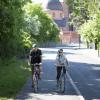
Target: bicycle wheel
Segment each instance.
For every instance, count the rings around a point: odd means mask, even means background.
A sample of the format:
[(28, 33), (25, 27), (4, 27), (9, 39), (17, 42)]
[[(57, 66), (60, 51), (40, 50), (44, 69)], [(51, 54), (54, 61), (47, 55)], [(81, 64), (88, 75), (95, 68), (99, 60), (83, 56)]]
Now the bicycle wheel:
[(34, 75), (33, 79), (34, 91), (35, 92), (39, 91), (38, 90), (38, 78), (37, 74), (35, 75)]
[(59, 78), (59, 80), (57, 82), (57, 91), (60, 92), (61, 88), (61, 78)]
[(60, 88), (60, 92), (64, 93), (65, 91), (65, 75), (63, 74), (61, 79), (61, 83), (60, 86), (61, 84)]

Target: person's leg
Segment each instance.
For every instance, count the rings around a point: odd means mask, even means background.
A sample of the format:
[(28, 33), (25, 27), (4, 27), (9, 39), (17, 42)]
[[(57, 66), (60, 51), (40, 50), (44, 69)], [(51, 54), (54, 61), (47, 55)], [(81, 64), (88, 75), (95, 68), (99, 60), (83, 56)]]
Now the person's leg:
[(66, 68), (64, 66), (63, 69), (64, 74), (66, 74)]
[(32, 78), (32, 87), (34, 87), (33, 84), (33, 79), (34, 69), (34, 65), (31, 66)]
[(56, 79), (59, 80), (61, 73), (62, 67), (57, 67), (57, 75)]
[(57, 82), (57, 86), (58, 88), (58, 84), (61, 73), (62, 67), (57, 67), (57, 74), (56, 78)]
[(39, 79), (41, 79), (41, 65), (38, 66), (39, 72)]

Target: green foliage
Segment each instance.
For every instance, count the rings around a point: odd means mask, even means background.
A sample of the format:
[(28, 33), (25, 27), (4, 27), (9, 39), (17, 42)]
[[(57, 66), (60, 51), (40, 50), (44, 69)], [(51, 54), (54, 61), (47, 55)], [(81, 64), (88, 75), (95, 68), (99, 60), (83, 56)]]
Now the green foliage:
[(88, 20), (90, 20), (91, 17), (92, 19), (92, 16), (95, 16), (93, 15), (99, 13), (100, 15), (100, 8), (99, 4), (100, 4), (99, 0), (66, 0), (67, 4), (69, 5), (70, 13), (70, 18), (69, 23), (73, 24), (76, 28), (77, 28), (82, 25), (82, 24)]
[(82, 25), (79, 29), (79, 34), (80, 32), (85, 41), (91, 42), (95, 42), (95, 40), (98, 42), (100, 42), (100, 17), (98, 15), (98, 13), (93, 20), (90, 20)]
[(78, 32), (81, 33), (82, 36), (87, 43), (94, 42), (96, 47), (99, 44), (100, 40), (100, 0), (66, 0), (68, 4), (71, 9), (70, 14), (70, 18), (69, 23), (70, 23), (76, 27), (77, 30), (78, 28)]
[(25, 55), (28, 51), (31, 46), (34, 42), (38, 43), (42, 43), (48, 40), (56, 41), (57, 35), (59, 32), (58, 28), (51, 19), (43, 10), (41, 6), (36, 4), (31, 3), (27, 3), (32, 1), (30, 0), (1, 0), (0, 3), (0, 58), (6, 58), (18, 55)]
[(31, 17), (27, 17), (26, 22), (26, 31), (30, 33), (32, 35), (38, 35), (39, 33), (39, 28), (40, 24), (38, 20), (38, 17), (36, 16), (32, 17), (31, 15)]
[(59, 30), (57, 26), (51, 18), (45, 13), (44, 12), (44, 16), (43, 14), (40, 18), (41, 25), (42, 24), (40, 28), (40, 32), (39, 41), (43, 43), (43, 42), (50, 41), (55, 41), (56, 36), (59, 34)]
[(55, 24), (57, 23), (52, 22), (49, 27), (50, 27), (48, 31), (48, 32), (47, 36), (48, 34), (47, 40), (57, 42), (59, 41), (58, 34), (59, 36), (59, 30), (57, 25)]
[(16, 0), (18, 1), (14, 0), (13, 1), (11, 0), (6, 0), (8, 1), (2, 0), (0, 3), (0, 57), (2, 58), (11, 57), (15, 55), (16, 55), (17, 51), (18, 52), (17, 50), (19, 49), (19, 45), (21, 48), (20, 44), (22, 41), (20, 37), (21, 37), (21, 33), (24, 25), (24, 14), (22, 8), (22, 7), (25, 3), (29, 1), (29, 0), (28, 1), (24, 0)]
[[(24, 16), (25, 14), (25, 23), (26, 27), (25, 25), (25, 31), (32, 35), (38, 35), (39, 33), (39, 28), (41, 24), (40, 23), (38, 16), (35, 14), (36, 15), (33, 14), (35, 5), (33, 3), (29, 3), (23, 7), (23, 9), (25, 12)], [(33, 38), (34, 38), (34, 37), (33, 36)]]
[(88, 11), (86, 2), (85, 1), (87, 0), (81, 1), (83, 0), (66, 0), (68, 5), (69, 5), (70, 12), (69, 21), (70, 24), (75, 25), (73, 26), (77, 28), (76, 29), (80, 26), (86, 21), (89, 19), (89, 11)]
[[(34, 24), (36, 25), (31, 25), (32, 27), (37, 26), (37, 30), (38, 31), (34, 32), (34, 28), (32, 28), (33, 30), (33, 32), (30, 32), (34, 34), (31, 34), (32, 38), (35, 38), (39, 44), (42, 43), (43, 43), (49, 40), (54, 41), (58, 40), (57, 39), (57, 36), (59, 32), (59, 30), (57, 26), (53, 21), (48, 14), (44, 12), (41, 6), (42, 5), (36, 4), (29, 4), (31, 3), (27, 4), (24, 8), (24, 9), (28, 16), (29, 14), (31, 20), (32, 19), (36, 20), (37, 23)], [(31, 21), (32, 23), (32, 20)]]
[(23, 60), (17, 60), (13, 58), (14, 59), (6, 59), (6, 61), (3, 60), (2, 62), (0, 59), (0, 100), (4, 100), (13, 99), (19, 92), (23, 86), (30, 75), (31, 71), (30, 73), (30, 70), (27, 65), (27, 64), (28, 63)]
[(82, 25), (81, 26), (78, 32), (82, 34), (81, 35), (84, 39), (84, 40), (89, 42), (93, 42), (93, 37), (94, 37), (93, 33), (94, 27), (95, 26), (93, 21), (90, 20)]

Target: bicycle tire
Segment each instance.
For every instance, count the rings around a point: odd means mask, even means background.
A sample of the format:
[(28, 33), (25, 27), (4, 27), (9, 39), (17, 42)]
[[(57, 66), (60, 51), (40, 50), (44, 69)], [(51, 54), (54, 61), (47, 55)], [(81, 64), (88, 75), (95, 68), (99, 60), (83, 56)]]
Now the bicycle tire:
[(61, 87), (60, 92), (64, 93), (65, 91), (65, 75), (63, 75), (61, 79), (62, 79), (61, 82)]
[(34, 92), (38, 92), (38, 76), (37, 75), (38, 74), (34, 75), (33, 80), (33, 87), (34, 85), (33, 89), (34, 87)]
[(60, 91), (58, 92), (64, 93), (66, 89), (65, 84), (65, 74), (64, 73), (60, 76), (59, 80), (57, 84), (57, 89)]

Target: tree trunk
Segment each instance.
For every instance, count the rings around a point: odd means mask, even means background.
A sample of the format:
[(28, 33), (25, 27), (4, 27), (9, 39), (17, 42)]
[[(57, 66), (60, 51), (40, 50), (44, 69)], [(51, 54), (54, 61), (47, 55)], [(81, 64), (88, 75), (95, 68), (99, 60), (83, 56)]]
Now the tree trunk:
[(97, 49), (98, 44), (96, 40), (95, 42), (95, 50), (97, 50)]
[(89, 48), (89, 44), (87, 40), (86, 45), (87, 43), (87, 48)]
[(98, 45), (98, 56), (100, 56), (99, 47), (99, 42)]

